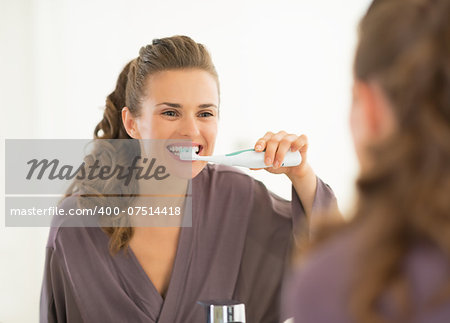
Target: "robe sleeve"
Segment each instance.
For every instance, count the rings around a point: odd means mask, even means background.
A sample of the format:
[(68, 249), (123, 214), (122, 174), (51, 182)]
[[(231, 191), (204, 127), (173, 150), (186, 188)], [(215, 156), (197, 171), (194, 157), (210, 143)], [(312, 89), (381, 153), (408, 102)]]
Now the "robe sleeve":
[[(257, 199), (263, 199), (268, 195), (270, 201), (269, 205), (275, 215), (278, 215), (291, 220), (293, 237), (296, 238), (300, 235), (303, 234), (310, 236), (314, 234), (312, 226), (310, 224), (319, 221), (325, 214), (340, 214), (335, 196), (330, 186), (324, 182), (318, 177), (316, 177), (317, 185), (311, 212), (311, 218), (307, 220), (306, 213), (299, 197), (302, 193), (296, 191), (293, 185), (291, 185), (291, 202), (287, 201), (265, 188), (257, 193)], [(262, 182), (258, 184), (263, 186)]]
[(298, 238), (302, 233), (308, 237), (314, 236), (314, 223), (319, 221), (325, 214), (340, 214), (335, 196), (330, 186), (322, 181), (319, 177), (316, 177), (317, 185), (316, 191), (312, 207), (311, 215), (311, 219), (307, 220), (305, 211), (299, 197), (299, 195), (292, 184), (291, 193), (291, 210), (293, 225), (294, 238)]
[[(308, 232), (309, 228), (305, 212), (297, 193), (292, 185), (292, 200), (288, 201), (268, 190), (262, 182), (255, 180), (253, 184), (253, 196), (249, 201), (251, 208), (247, 230), (245, 246), (243, 253), (235, 298), (246, 303), (246, 315), (251, 321), (260, 323), (279, 322), (280, 316), (280, 306), (279, 302), (282, 282), (287, 269), (290, 265), (290, 259), (295, 237), (300, 230)], [(330, 187), (317, 177), (317, 188), (313, 204), (312, 218), (328, 208), (337, 208), (336, 200)]]
[[(70, 230), (74, 228), (65, 228), (61, 227), (60, 219), (53, 218), (49, 233), (46, 250), (44, 269), (44, 274), (41, 288), (40, 301), (40, 323), (67, 322), (85, 322), (81, 315), (80, 308), (76, 299), (73, 283), (72, 284), (66, 263), (64, 250), (59, 242), (59, 237), (62, 230)], [(71, 197), (64, 200), (59, 206), (65, 210), (76, 207), (76, 198)]]
[[(55, 246), (47, 245), (43, 280), (40, 298), (40, 323), (67, 322), (84, 322), (81, 315), (77, 302), (75, 301), (75, 297), (73, 289), (64, 266), (64, 260), (54, 247)], [(53, 236), (52, 231), (55, 231), (59, 228), (51, 228), (50, 235), (50, 240)]]
[(45, 263), (44, 272), (44, 276), (41, 289), (40, 300), (40, 323), (51, 322), (58, 322), (58, 315), (55, 306), (54, 293), (53, 289), (54, 285), (52, 282), (51, 269), (50, 261), (51, 262), (53, 250), (52, 248), (46, 247)]

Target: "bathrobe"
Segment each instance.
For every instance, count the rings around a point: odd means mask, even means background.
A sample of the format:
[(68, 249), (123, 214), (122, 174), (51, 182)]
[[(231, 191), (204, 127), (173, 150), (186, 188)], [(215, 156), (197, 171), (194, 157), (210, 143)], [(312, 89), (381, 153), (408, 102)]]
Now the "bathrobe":
[[(349, 309), (349, 303), (353, 285), (353, 279), (358, 273), (358, 254), (360, 250), (361, 242), (366, 236), (366, 232), (362, 226), (353, 226), (335, 235), (314, 250), (305, 262), (287, 271), (282, 291), (281, 321), (287, 317), (294, 317), (294, 323), (357, 323)], [(435, 323), (450, 322), (450, 301), (448, 297), (441, 303), (437, 305), (430, 302), (442, 288), (448, 284), (450, 265), (444, 252), (430, 243), (421, 242), (410, 248), (401, 264), (402, 273), (408, 284), (408, 296), (412, 305), (409, 313), (412, 317), (406, 322), (422, 323)], [(390, 322), (405, 322), (399, 315), (397, 300), (386, 292), (380, 299), (377, 308), (378, 314)]]
[[(288, 266), (295, 233), (300, 225), (306, 225), (304, 209), (292, 185), (292, 201), (286, 200), (269, 191), (263, 183), (233, 167), (208, 164), (192, 181), (192, 227), (181, 227), (176, 254), (168, 288), (164, 299), (159, 293), (148, 277), (130, 248), (111, 256), (109, 250), (109, 236), (99, 227), (71, 227), (59, 226), (51, 227), (47, 244), (45, 266), (40, 301), (40, 322), (146, 322), (173, 323), (206, 322), (206, 310), (196, 301), (207, 300), (234, 300), (244, 303), (248, 323), (279, 322), (280, 312), (280, 296), (283, 277)], [(325, 208), (336, 208), (336, 200), (329, 186), (318, 178), (312, 216)], [(77, 208), (76, 196), (69, 196), (60, 205), (61, 209)]]

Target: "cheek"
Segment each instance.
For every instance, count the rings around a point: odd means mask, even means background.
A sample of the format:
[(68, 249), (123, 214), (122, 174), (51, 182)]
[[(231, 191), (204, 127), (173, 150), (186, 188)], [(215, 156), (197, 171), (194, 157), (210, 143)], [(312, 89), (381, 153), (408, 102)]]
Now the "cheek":
[(212, 122), (202, 127), (202, 135), (206, 141), (208, 145), (211, 151), (214, 147), (218, 131), (218, 126), (217, 122)]
[(352, 106), (350, 117), (350, 127), (354, 145), (356, 151), (358, 154), (364, 141), (365, 133), (362, 117), (360, 109), (357, 108), (359, 107)]
[(139, 134), (139, 139), (151, 139), (151, 133), (152, 129), (151, 124), (147, 121), (143, 120), (139, 120), (139, 121), (137, 124), (137, 126)]
[(350, 128), (352, 136), (353, 141), (355, 141), (357, 130), (357, 123), (356, 108), (353, 106), (352, 106), (349, 118)]
[(173, 128), (176, 124), (173, 122), (168, 122), (162, 118), (160, 118), (157, 116), (151, 116), (144, 119), (146, 120), (142, 119), (139, 125), (139, 129), (142, 139), (164, 139), (169, 138), (171, 133), (173, 132)]
[(217, 135), (218, 131), (218, 126), (217, 122), (212, 123), (208, 128), (208, 131), (209, 135), (215, 139)]

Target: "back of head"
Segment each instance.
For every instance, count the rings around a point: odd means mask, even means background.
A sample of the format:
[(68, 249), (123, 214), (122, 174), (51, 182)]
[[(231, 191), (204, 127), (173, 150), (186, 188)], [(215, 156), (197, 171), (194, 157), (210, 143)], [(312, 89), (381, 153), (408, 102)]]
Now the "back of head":
[[(360, 24), (359, 40), (354, 63), (355, 77), (361, 81), (374, 81), (379, 84), (392, 106), (398, 127), (395, 133), (386, 142), (371, 149), (371, 156), (377, 166), (370, 171), (362, 174), (358, 180), (359, 201), (353, 224), (364, 227), (364, 238), (361, 242), (361, 253), (359, 259), (358, 275), (355, 279), (351, 307), (358, 321), (377, 321), (376, 305), (381, 296), (402, 281), (404, 275), (400, 269), (406, 256), (417, 244), (426, 243), (439, 248), (450, 260), (450, 0), (374, 0)], [(400, 303), (408, 304), (407, 296)], [(406, 305), (402, 312), (408, 313)]]

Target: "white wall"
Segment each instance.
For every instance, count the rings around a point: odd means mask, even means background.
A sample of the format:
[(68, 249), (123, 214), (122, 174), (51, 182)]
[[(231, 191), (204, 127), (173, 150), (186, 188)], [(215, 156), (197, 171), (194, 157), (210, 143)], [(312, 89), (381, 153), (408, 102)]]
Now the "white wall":
[[(208, 46), (220, 76), (222, 97), (220, 131), (216, 148), (217, 154), (253, 146), (254, 142), (267, 131), (284, 130), (298, 134), (306, 133), (310, 141), (310, 162), (317, 174), (332, 186), (344, 211), (350, 208), (354, 194), (353, 184), (357, 169), (347, 122), (350, 102), (351, 66), (356, 37), (356, 23), (368, 5), (369, 0), (261, 1), (134, 1), (0, 0), (0, 49), (1, 154), (4, 155), (4, 138), (91, 138), (94, 127), (100, 119), (105, 98), (112, 90), (119, 72), (125, 63), (137, 56), (139, 48), (155, 38), (183, 33)], [(2, 198), (0, 206), (2, 216), (0, 231), (0, 322), (36, 322), (46, 240), (48, 228), (4, 228), (4, 202)], [(270, 189), (290, 199), (290, 183), (283, 177), (259, 171), (251, 174), (265, 182)], [(4, 183), (4, 158), (1, 158), (1, 178)], [(0, 191), (4, 197), (3, 184)]]

